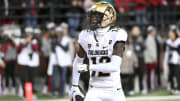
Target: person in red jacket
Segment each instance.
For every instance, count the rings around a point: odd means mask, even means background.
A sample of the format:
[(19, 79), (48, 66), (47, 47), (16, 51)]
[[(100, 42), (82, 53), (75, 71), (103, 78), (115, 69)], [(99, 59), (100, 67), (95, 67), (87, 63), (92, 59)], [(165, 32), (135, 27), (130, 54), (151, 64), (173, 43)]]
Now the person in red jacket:
[[(8, 38), (7, 38), (6, 42), (2, 45), (2, 51), (4, 55), (4, 59), (6, 64), (6, 67), (4, 71), (5, 77), (4, 75), (5, 79), (5, 87), (6, 87), (4, 91), (5, 94), (10, 94), (8, 93), (15, 94), (16, 81), (15, 77), (15, 73), (16, 57), (16, 47), (12, 40)], [(12, 80), (12, 89), (10, 86), (9, 80)]]
[(115, 0), (115, 4), (119, 12), (122, 13), (129, 12), (130, 11), (131, 1), (132, 0)]
[(131, 7), (131, 0), (115, 0), (115, 5), (120, 14), (120, 17), (119, 17), (121, 24), (122, 22), (127, 23), (127, 20), (128, 22), (130, 18), (128, 16), (124, 15), (129, 12), (131, 8), (130, 5)]

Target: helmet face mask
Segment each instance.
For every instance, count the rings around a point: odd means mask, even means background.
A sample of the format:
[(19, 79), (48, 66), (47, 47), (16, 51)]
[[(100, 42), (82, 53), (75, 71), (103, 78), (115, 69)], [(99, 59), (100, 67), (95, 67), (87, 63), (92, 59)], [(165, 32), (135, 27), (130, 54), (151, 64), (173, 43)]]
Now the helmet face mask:
[(90, 30), (96, 30), (97, 28), (101, 28), (101, 23), (104, 15), (105, 14), (101, 13), (95, 11), (92, 11), (88, 12), (88, 25)]
[(116, 12), (112, 5), (106, 2), (97, 2), (96, 4), (92, 6), (90, 10), (88, 11), (87, 18), (88, 18), (87, 21), (88, 21), (87, 26), (89, 26), (88, 29), (92, 30), (96, 30), (98, 28), (104, 28), (106, 27), (114, 24), (116, 20)]

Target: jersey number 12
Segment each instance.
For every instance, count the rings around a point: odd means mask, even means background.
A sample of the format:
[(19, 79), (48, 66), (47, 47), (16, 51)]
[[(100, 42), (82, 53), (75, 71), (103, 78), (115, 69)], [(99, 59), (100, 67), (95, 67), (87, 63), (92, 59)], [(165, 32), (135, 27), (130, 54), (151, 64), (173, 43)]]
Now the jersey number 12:
[[(103, 58), (102, 56), (99, 60), (99, 63), (107, 63), (111, 61), (111, 59), (109, 57), (105, 56)], [(108, 73), (98, 72), (98, 77), (105, 77), (110, 76), (110, 73)], [(97, 58), (96, 57), (92, 57), (91, 60), (92, 60), (92, 64), (97, 64), (96, 61)], [(92, 75), (90, 76), (94, 77), (96, 73), (96, 71), (92, 71)]]

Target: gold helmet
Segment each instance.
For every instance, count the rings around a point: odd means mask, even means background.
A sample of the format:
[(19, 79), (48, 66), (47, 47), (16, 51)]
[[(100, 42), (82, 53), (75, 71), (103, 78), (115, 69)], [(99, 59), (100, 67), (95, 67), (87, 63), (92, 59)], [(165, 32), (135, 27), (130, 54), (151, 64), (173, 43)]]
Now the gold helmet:
[(92, 30), (94, 30), (98, 28), (102, 28), (106, 27), (115, 23), (116, 19), (116, 11), (112, 5), (106, 2), (97, 2), (96, 4), (92, 6), (88, 12), (89, 28)]

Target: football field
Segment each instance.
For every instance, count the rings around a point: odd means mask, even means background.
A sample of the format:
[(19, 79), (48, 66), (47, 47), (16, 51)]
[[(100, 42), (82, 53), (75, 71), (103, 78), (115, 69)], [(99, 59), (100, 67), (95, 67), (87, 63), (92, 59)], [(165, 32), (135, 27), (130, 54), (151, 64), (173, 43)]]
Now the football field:
[[(164, 89), (162, 89), (151, 93), (149, 93), (145, 95), (135, 94), (137, 95), (131, 96), (126, 97), (126, 101), (180, 101), (180, 95), (172, 95)], [(35, 101), (70, 101), (68, 96), (62, 99), (62, 98), (55, 97), (42, 95), (43, 94), (36, 94), (37, 96), (37, 100), (32, 100)], [(0, 97), (0, 101), (26, 101), (22, 98), (17, 96), (3, 96), (5, 97)], [(121, 101), (120, 99), (119, 101)]]
[[(126, 98), (126, 101), (180, 101), (180, 96), (146, 96), (142, 97), (130, 97)], [(71, 101), (68, 99), (56, 99), (54, 100), (37, 100), (40, 101)]]
[[(180, 101), (180, 96), (138, 96), (134, 97), (128, 97), (127, 96), (126, 101)], [(25, 101), (23, 99), (14, 97), (15, 98), (11, 97), (9, 98), (5, 99), (7, 98), (0, 98), (0, 101)], [(58, 99), (44, 99), (34, 100), (37, 101), (70, 101), (69, 98), (60, 99), (56, 98)]]
[[(130, 97), (126, 98), (126, 101), (180, 101), (180, 96), (146, 96), (142, 97)], [(65, 99), (61, 99), (47, 100), (37, 100), (40, 101), (71, 101), (67, 98)]]

